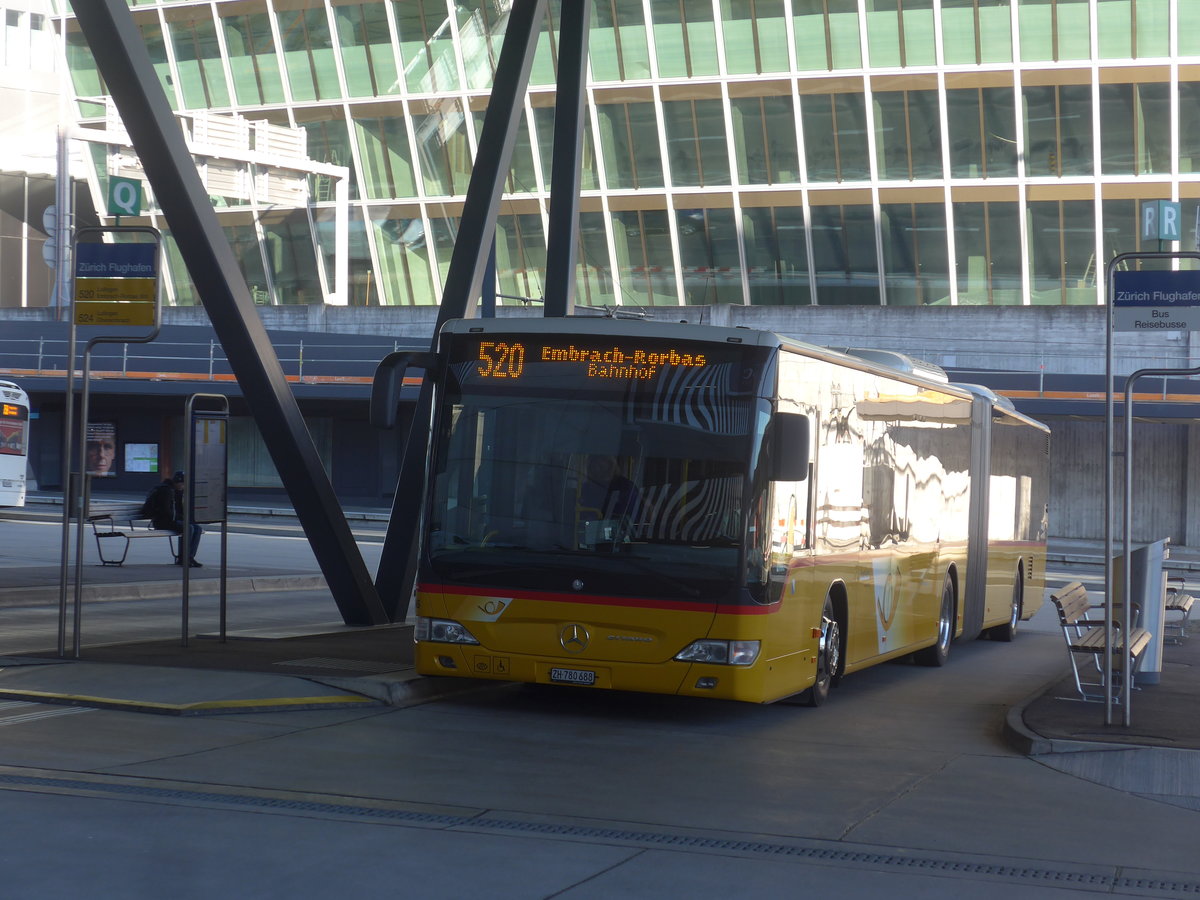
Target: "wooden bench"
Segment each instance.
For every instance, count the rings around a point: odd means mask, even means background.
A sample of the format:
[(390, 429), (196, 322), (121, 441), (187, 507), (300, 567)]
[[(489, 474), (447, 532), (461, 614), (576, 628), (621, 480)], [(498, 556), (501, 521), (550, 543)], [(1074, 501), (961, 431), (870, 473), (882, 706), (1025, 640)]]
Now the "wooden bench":
[[(1072, 582), (1051, 595), (1067, 647), (1077, 689), (1083, 701), (1104, 700), (1103, 664), (1102, 658), (1106, 648), (1106, 631), (1103, 619), (1095, 619), (1088, 617), (1092, 610), (1102, 609), (1102, 605), (1093, 603), (1083, 585), (1078, 582)], [(1143, 652), (1151, 645), (1151, 634), (1143, 628), (1132, 628), (1127, 639), (1118, 623), (1114, 621), (1112, 633), (1113, 672), (1121, 671), (1127, 659), (1132, 672), (1136, 672)]]
[(1176, 613), (1175, 618), (1168, 623), (1164, 617), (1163, 631), (1165, 637), (1170, 636), (1177, 644), (1187, 638), (1187, 632), (1190, 622), (1190, 614), (1194, 600), (1193, 596), (1186, 590), (1184, 577), (1172, 576), (1167, 579), (1164, 608), (1167, 613)]
[[(173, 531), (153, 528), (149, 520), (141, 515), (141, 503), (117, 503), (92, 501), (89, 505), (85, 519), (92, 527), (102, 565), (111, 566), (121, 566), (126, 560), (131, 542), (143, 538), (167, 538), (173, 559), (178, 560), (177, 533)], [(106, 547), (115, 547), (114, 539), (121, 539), (122, 552), (119, 557), (113, 552), (106, 552)]]

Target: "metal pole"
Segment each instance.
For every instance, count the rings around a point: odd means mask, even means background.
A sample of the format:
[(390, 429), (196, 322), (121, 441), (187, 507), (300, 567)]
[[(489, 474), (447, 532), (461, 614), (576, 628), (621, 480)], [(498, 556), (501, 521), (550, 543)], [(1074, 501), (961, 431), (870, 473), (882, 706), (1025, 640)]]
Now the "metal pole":
[(591, 4), (586, 2), (565, 2), (561, 6), (559, 50), (556, 91), (547, 254), (546, 283), (543, 316), (560, 317), (568, 315), (574, 298), (578, 241), (578, 216), (581, 175), (584, 102), (588, 54), (588, 19)]

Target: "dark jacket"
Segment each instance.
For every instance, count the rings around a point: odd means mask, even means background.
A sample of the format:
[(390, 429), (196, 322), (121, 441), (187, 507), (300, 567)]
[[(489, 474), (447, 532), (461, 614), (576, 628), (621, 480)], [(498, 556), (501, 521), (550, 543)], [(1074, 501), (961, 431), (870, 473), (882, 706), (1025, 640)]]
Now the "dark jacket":
[(163, 481), (150, 492), (143, 506), (142, 514), (150, 519), (154, 528), (168, 530), (181, 530), (182, 518), (182, 511), (180, 507), (178, 493), (174, 488), (172, 483), (169, 479)]

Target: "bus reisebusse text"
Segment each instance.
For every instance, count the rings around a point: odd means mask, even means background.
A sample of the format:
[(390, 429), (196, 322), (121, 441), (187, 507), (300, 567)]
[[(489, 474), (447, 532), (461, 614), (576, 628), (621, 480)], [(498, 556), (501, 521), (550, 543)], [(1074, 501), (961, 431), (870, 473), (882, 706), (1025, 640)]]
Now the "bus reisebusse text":
[(19, 507), (24, 505), (26, 494), (26, 474), (29, 434), (29, 406), (27, 394), (14, 383), (0, 380), (0, 507)]
[(985, 390), (949, 384), (943, 373), (895, 354), (830, 350), (751, 330), (587, 317), (535, 320), (459, 320), (444, 327), (432, 371), (436, 391), (417, 590), (416, 665), (420, 673), (770, 702), (795, 695), (817, 706), (844, 674), (911, 653), (922, 664), (942, 666), (954, 637), (1007, 639), (1041, 605), (1047, 525), (1048, 430)]

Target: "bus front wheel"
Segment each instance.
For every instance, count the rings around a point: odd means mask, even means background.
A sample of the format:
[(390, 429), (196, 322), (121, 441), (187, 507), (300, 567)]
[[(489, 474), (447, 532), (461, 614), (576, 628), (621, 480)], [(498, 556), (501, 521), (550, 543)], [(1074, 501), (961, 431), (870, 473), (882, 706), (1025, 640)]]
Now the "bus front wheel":
[(824, 602), (821, 619), (820, 634), (816, 667), (816, 679), (813, 685), (801, 694), (801, 701), (808, 706), (817, 707), (823, 704), (828, 698), (831, 686), (838, 674), (841, 658), (841, 627), (835, 615), (831, 597), (827, 595)]

